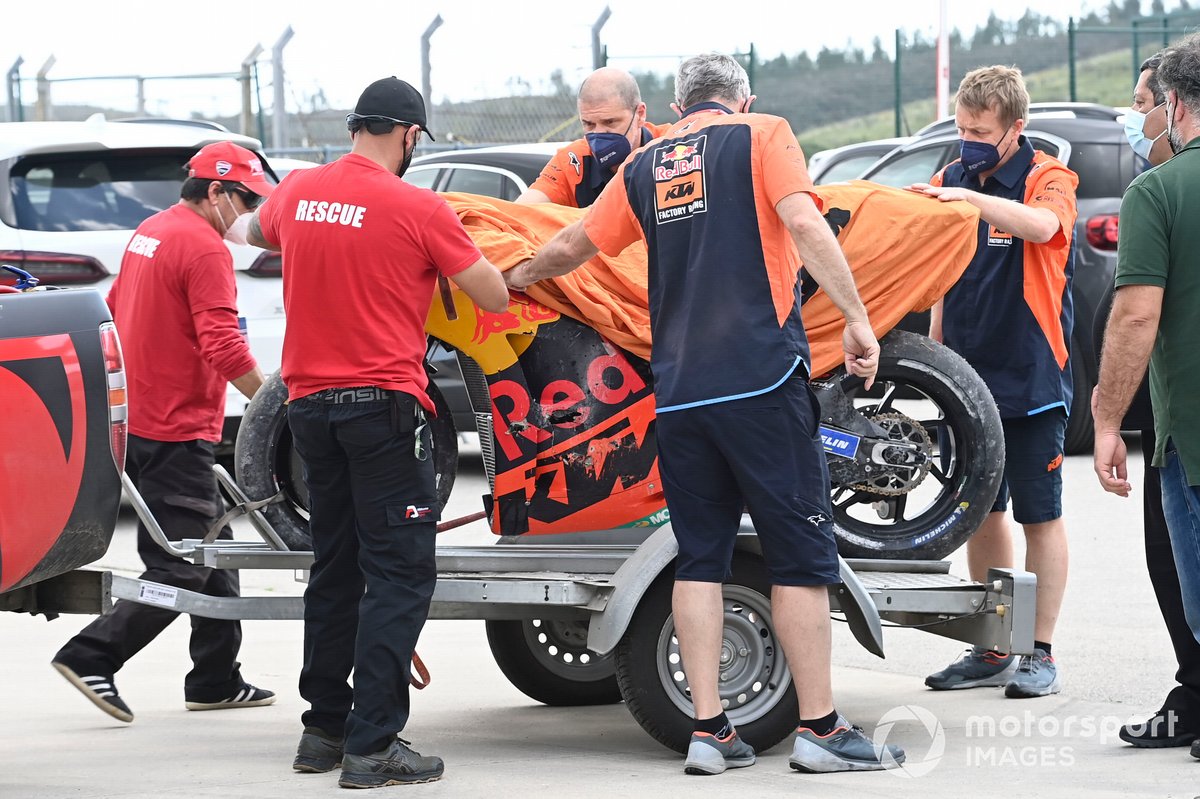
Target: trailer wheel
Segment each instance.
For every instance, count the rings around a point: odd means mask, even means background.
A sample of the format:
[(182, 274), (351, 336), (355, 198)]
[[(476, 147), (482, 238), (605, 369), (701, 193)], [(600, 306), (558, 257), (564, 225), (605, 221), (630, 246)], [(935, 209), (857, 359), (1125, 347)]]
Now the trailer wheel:
[[(308, 494), (303, 478), (303, 464), (294, 448), (286, 411), (287, 388), (276, 371), (265, 382), (245, 410), (235, 444), (236, 475), (239, 485), (249, 498), (256, 500), (280, 494), (280, 500), (263, 508), (263, 513), (283, 542), (292, 550), (312, 550), (312, 544), (308, 524)], [(438, 415), (430, 421), (439, 505), (445, 506), (454, 483), (458, 457), (457, 438), (451, 412), (436, 385), (431, 380), (427, 389)]]
[(489, 620), (485, 623), (489, 645), (497, 665), (513, 686), (532, 699), (550, 706), (579, 706), (617, 703), (621, 701), (621, 694), (616, 681), (613, 655), (600, 656), (586, 649), (587, 621), (533, 620)]
[[(724, 622), (719, 682), (722, 705), (743, 739), (761, 753), (776, 745), (792, 732), (798, 720), (798, 704), (794, 686), (772, 623), (769, 582), (761, 559), (740, 552), (733, 558), (733, 577), (723, 585)], [(629, 627), (615, 650), (617, 681), (630, 712), (643, 729), (663, 745), (678, 752), (686, 752), (693, 727), (693, 710), (671, 611), (672, 576), (669, 571), (660, 576), (643, 597)]]

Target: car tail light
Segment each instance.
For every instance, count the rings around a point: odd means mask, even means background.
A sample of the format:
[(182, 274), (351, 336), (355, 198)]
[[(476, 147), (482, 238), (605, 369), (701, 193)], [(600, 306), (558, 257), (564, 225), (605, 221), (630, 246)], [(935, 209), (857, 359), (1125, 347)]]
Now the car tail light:
[(248, 275), (259, 278), (278, 278), (282, 276), (282, 258), (280, 252), (264, 251), (255, 261), (247, 271)]
[[(14, 264), (31, 273), (40, 280), (42, 285), (92, 284), (101, 280), (109, 274), (94, 257), (72, 254), (17, 250), (19, 251), (0, 251), (0, 260)], [(11, 285), (14, 281), (6, 277), (0, 282)]]
[(1086, 223), (1086, 235), (1088, 243), (1094, 248), (1101, 250), (1116, 250), (1118, 245), (1118, 225), (1119, 217), (1115, 214), (1106, 214), (1089, 218)]
[(110, 427), (110, 440), (113, 459), (119, 471), (124, 469), (128, 431), (128, 411), (125, 375), (121, 347), (115, 326), (110, 321), (100, 324), (99, 331), (107, 378)]

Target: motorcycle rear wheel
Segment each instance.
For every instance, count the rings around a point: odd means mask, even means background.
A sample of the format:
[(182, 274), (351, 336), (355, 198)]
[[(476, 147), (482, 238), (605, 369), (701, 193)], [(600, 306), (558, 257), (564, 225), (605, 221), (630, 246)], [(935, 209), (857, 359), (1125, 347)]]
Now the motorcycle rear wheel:
[(932, 459), (928, 473), (913, 487), (901, 493), (878, 493), (901, 490), (881, 483), (873, 486), (832, 486), (831, 495), (839, 554), (848, 558), (941, 559), (964, 544), (990, 512), (1003, 477), (1004, 441), (998, 410), (984, 382), (966, 361), (948, 348), (924, 336), (895, 329), (882, 338), (880, 363), (874, 388), (866, 392), (861, 378), (845, 377), (841, 385), (864, 416), (902, 419), (907, 440), (926, 443)]

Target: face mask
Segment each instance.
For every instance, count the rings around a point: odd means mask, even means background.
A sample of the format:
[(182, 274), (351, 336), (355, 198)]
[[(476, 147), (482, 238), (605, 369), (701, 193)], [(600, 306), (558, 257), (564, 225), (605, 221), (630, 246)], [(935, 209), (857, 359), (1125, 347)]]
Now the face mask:
[[(1000, 163), (1001, 155), (996, 145), (986, 142), (979, 142), (960, 139), (961, 164), (968, 177), (974, 177), (983, 172), (993, 169)], [(1002, 142), (1008, 131), (1006, 130), (1000, 140)]]
[(587, 133), (585, 137), (593, 156), (600, 167), (615, 170), (631, 154), (632, 149), (627, 137), (628, 132), (632, 128), (633, 120), (632, 117), (625, 133), (620, 134), (608, 132), (598, 133)]
[[(247, 235), (252, 214), (248, 213), (244, 214), (239, 214), (226, 193), (225, 197), (234, 213), (235, 217), (233, 224), (227, 224), (223, 238), (232, 243), (243, 245), (248, 245)], [(224, 218), (222, 213), (222, 222), (224, 225)]]
[(397, 177), (401, 177), (402, 178), (411, 163), (415, 149), (415, 145), (413, 149), (408, 151), (404, 159), (398, 168), (396, 172)]
[(1153, 139), (1146, 139), (1144, 133), (1144, 124), (1148, 115), (1164, 104), (1160, 103), (1147, 113), (1140, 112), (1132, 109), (1126, 112), (1125, 123), (1125, 135), (1131, 147), (1136, 154), (1144, 159), (1149, 161), (1150, 153), (1154, 145), (1166, 132), (1165, 130)]

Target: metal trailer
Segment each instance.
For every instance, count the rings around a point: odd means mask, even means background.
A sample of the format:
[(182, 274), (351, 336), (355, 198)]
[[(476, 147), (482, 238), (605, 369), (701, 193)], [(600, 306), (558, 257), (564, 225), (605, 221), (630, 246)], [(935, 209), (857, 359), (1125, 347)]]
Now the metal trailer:
[[(679, 663), (670, 612), (670, 564), (677, 550), (669, 524), (643, 532), (641, 540), (602, 544), (630, 530), (538, 537), (549, 542), (437, 547), (438, 580), (429, 618), (489, 620), (489, 639), (501, 669), (523, 692), (550, 705), (593, 704), (626, 700), (636, 719), (650, 734), (671, 748), (679, 748), (679, 727), (663, 721), (664, 712), (690, 725), (690, 699)], [(976, 645), (1022, 654), (1032, 653), (1036, 575), (1015, 569), (991, 569), (984, 584), (950, 575), (948, 561), (840, 560), (842, 584), (830, 589), (831, 609), (843, 616), (857, 640), (869, 651), (883, 658), (883, 624), (912, 627)], [(794, 715), (774, 724), (779, 729), (755, 732), (754, 723), (780, 703), (792, 684), (770, 621), (769, 597), (758, 542), (748, 518), (744, 518), (736, 549), (733, 579), (725, 587), (725, 627), (720, 686), (729, 717), (761, 747), (772, 745), (792, 730)], [(142, 522), (161, 548), (196, 564), (219, 569), (289, 569), (302, 574), (312, 565), (313, 553), (288, 550), (259, 510), (267, 501), (250, 501), (224, 468), (213, 467), (233, 507), (204, 540), (169, 541), (128, 477), (122, 474), (124, 488)], [(76, 593), (76, 608), (60, 602), (59, 611), (108, 609), (113, 599), (145, 603), (205, 617), (250, 620), (303, 618), (303, 597), (255, 596), (220, 598), (135, 578), (90, 571), (86, 587), (72, 582), (65, 589)], [(225, 519), (244, 513), (261, 540), (214, 540)], [(501, 656), (514, 644), (492, 639), (505, 622), (528, 650), (515, 660)], [(630, 690), (643, 700), (631, 701)]]

